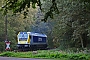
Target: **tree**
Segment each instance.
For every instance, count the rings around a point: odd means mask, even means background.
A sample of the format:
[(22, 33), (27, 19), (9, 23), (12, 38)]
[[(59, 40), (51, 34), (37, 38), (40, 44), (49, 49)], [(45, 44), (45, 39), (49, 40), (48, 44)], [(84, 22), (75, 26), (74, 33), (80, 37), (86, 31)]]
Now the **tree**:
[[(90, 13), (88, 13), (85, 7), (84, 2), (80, 2), (79, 0), (78, 1), (68, 0), (62, 1), (64, 0), (58, 0), (56, 1), (59, 12), (60, 10), (60, 14), (58, 14), (58, 15), (54, 13), (54, 19), (46, 19), (49, 20), (53, 20), (54, 24), (53, 27), (54, 25), (54, 29), (52, 29), (53, 31), (51, 36), (53, 37), (52, 41), (53, 41), (55, 45), (53, 45), (58, 47), (59, 46), (64, 47), (61, 45), (63, 45), (69, 48), (71, 47), (84, 48), (86, 47), (88, 43), (86, 42), (89, 41), (88, 38), (87, 34), (88, 35), (89, 33), (88, 26), (89, 28), (89, 15)], [(45, 11), (44, 10), (45, 14), (49, 9), (51, 5), (51, 2), (49, 1), (47, 1), (43, 4), (45, 4), (43, 8)]]

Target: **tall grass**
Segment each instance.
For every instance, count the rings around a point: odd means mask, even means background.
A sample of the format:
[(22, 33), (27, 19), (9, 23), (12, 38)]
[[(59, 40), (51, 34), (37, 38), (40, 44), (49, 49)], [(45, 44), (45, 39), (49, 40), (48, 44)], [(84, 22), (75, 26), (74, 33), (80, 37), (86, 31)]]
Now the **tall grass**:
[(68, 53), (60, 51), (50, 50), (38, 50), (35, 54), (33, 51), (25, 52), (11, 52), (9, 51), (1, 53), (0, 56), (14, 57), (27, 58), (38, 58), (51, 59), (57, 59), (70, 60), (90, 60), (90, 54), (80, 53)]

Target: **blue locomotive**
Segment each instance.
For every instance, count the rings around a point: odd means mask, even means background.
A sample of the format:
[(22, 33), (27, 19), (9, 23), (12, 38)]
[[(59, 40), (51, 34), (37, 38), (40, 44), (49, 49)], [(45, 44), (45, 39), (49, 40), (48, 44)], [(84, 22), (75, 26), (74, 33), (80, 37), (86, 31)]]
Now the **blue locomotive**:
[(46, 49), (47, 47), (47, 36), (44, 34), (37, 33), (29, 32), (19, 32), (17, 36), (18, 44), (17, 45), (18, 49), (23, 50), (31, 50), (36, 49), (34, 50), (39, 49)]

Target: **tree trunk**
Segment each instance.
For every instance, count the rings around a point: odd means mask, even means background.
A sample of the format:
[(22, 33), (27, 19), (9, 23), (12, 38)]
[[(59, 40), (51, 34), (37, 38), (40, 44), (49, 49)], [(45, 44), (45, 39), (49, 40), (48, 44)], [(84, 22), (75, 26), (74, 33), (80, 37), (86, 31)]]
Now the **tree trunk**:
[(80, 35), (80, 37), (82, 48), (84, 48), (83, 43), (82, 35)]
[(86, 32), (85, 33), (84, 32), (82, 36), (83, 42), (84, 49), (86, 46), (87, 48), (87, 37), (88, 39), (87, 34), (89, 33)]

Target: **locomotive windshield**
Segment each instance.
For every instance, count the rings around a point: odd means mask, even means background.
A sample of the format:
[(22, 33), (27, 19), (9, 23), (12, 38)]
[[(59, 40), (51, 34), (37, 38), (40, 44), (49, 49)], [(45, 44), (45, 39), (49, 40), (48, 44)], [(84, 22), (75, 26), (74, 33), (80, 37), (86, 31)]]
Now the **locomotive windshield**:
[(28, 38), (28, 34), (20, 34), (18, 35), (19, 41), (26, 41)]

